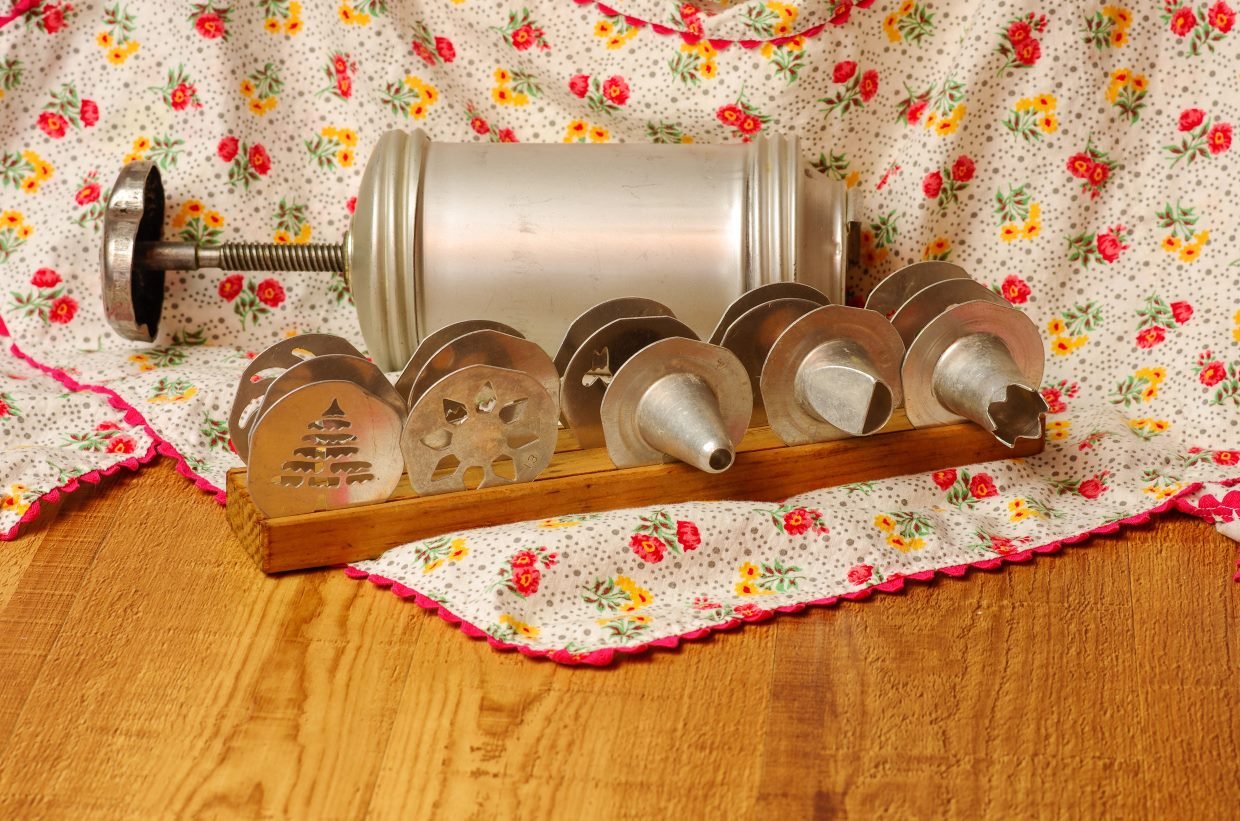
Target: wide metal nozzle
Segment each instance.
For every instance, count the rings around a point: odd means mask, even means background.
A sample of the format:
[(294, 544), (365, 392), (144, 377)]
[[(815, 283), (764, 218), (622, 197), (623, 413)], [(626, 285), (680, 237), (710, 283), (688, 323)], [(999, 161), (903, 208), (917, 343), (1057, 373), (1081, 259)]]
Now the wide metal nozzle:
[(677, 373), (662, 377), (649, 387), (638, 403), (637, 414), (637, 429), (643, 440), (654, 449), (710, 473), (720, 472), (731, 466), (735, 455), (734, 443), (729, 438), (715, 395), (703, 380), (693, 374)]
[(795, 379), (796, 399), (810, 414), (853, 436), (864, 436), (874, 433), (889, 422), (894, 407), (893, 394), (862, 346), (850, 340), (832, 340), (818, 347), (799, 367)]
[(1030, 386), (1005, 345), (999, 338), (987, 333), (975, 333), (960, 337), (945, 350), (935, 367), (932, 385), (934, 395), (945, 408), (976, 423), (993, 434), (1001, 442), (1011, 448), (1021, 438), (1037, 439), (1041, 436), (1042, 420), (1050, 408), (1036, 387)]

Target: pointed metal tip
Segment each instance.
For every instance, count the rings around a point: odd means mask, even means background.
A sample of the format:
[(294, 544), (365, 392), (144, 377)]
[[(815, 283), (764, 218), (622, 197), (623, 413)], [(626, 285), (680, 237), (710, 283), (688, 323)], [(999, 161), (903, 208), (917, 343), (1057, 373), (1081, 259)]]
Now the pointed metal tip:
[(1049, 408), (1040, 392), (1022, 384), (1008, 384), (1002, 393), (1002, 397), (991, 401), (987, 408), (987, 414), (994, 437), (1008, 447), (1014, 447), (1018, 439), (1038, 439), (1042, 434), (1043, 419)]
[(735, 457), (735, 448), (729, 437), (716, 397), (704, 381), (692, 374), (679, 373), (665, 376), (652, 385), (638, 406), (637, 417), (638, 428), (644, 440), (656, 450), (692, 465), (705, 472), (718, 473), (730, 467)]
[(870, 435), (885, 426), (890, 419), (894, 405), (892, 392), (888, 385), (872, 373), (852, 366), (830, 365), (807, 372), (801, 386), (804, 399), (812, 411), (824, 421), (853, 436)]

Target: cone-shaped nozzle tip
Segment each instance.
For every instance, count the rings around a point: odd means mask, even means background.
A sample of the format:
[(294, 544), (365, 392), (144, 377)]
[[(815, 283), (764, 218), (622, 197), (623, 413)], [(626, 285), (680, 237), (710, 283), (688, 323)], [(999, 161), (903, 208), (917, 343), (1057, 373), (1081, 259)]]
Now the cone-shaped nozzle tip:
[(933, 387), (936, 398), (949, 410), (976, 423), (993, 434), (997, 440), (1011, 448), (1019, 438), (1037, 438), (1041, 436), (1042, 418), (1049, 408), (1037, 389), (1028, 385), (1008, 350), (997, 337), (984, 333), (975, 333), (960, 338), (945, 351), (934, 369)]
[(692, 374), (674, 373), (660, 378), (646, 392), (637, 407), (637, 430), (649, 447), (692, 465), (705, 472), (718, 473), (730, 467), (735, 455), (735, 446), (728, 436), (717, 398), (703, 379)]
[(894, 404), (891, 388), (884, 382), (864, 349), (850, 340), (833, 340), (818, 347), (803, 363), (797, 372), (795, 386), (798, 401), (814, 416), (853, 436), (870, 435), (885, 426), (890, 419)]
[(1022, 384), (1008, 384), (1001, 397), (997, 398), (988, 405), (987, 414), (990, 420), (992, 433), (1001, 442), (1009, 447), (1014, 447), (1017, 440), (1021, 438), (1036, 439), (1041, 437), (1042, 417), (1050, 409), (1040, 393)]

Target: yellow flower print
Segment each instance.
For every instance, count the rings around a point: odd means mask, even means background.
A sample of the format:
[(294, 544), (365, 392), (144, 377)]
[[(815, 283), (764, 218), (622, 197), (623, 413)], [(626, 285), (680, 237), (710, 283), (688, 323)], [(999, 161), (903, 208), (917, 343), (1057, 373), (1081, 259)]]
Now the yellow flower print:
[(419, 102), (411, 106), (409, 112), (409, 116), (414, 119), (424, 119), (427, 115), (429, 111), (429, 107), (426, 103)]
[(897, 24), (900, 16), (893, 12), (889, 14), (884, 18), (883, 25), (883, 29), (890, 42), (898, 42), (902, 39)]
[(282, 29), (281, 23), (278, 18), (270, 17), (264, 20), (264, 29), (271, 34), (279, 34)]
[(285, 245), (291, 244), (292, 240), (291, 236), (286, 230), (277, 230), (274, 235), (273, 240), (274, 244)]
[(738, 569), (739, 575), (744, 579), (752, 579), (757, 578), (760, 574), (760, 569), (752, 563), (746, 562), (741, 565)]
[(604, 143), (608, 141), (610, 137), (609, 131), (605, 128), (601, 126), (595, 125), (590, 129), (589, 136), (590, 141), (596, 143)]
[(1051, 349), (1054, 354), (1058, 356), (1065, 356), (1073, 352), (1083, 344), (1087, 337), (1077, 337), (1055, 336), (1051, 342)]
[(846, 189), (852, 189), (860, 182), (860, 172), (854, 169), (845, 179)]
[(251, 113), (260, 116), (266, 113), (262, 100), (256, 99), (250, 99), (248, 102), (248, 108)]
[(109, 48), (113, 45), (113, 41), (111, 35), (108, 31), (101, 31), (96, 36), (95, 41), (98, 46), (105, 49)]
[(611, 36), (614, 31), (614, 27), (610, 21), (606, 20), (602, 20), (597, 22), (594, 28), (594, 34), (596, 37), (605, 38)]
[(143, 160), (143, 155), (136, 153), (130, 153), (125, 155), (122, 161), (123, 164), (127, 164)]
[(284, 32), (290, 35), (296, 35), (303, 28), (304, 24), (300, 19), (289, 19), (284, 25)]
[(1047, 323), (1047, 329), (1050, 335), (1054, 336), (1058, 336), (1066, 334), (1066, 325), (1060, 317), (1054, 317)]
[(1240, 310), (1238, 310), (1233, 316), (1233, 321), (1236, 325), (1236, 327), (1233, 331), (1233, 337), (1235, 341), (1240, 342)]
[(938, 119), (934, 127), (934, 133), (938, 136), (946, 136), (955, 132), (958, 128), (958, 121), (948, 118)]
[(423, 83), (418, 90), (423, 101), (429, 105), (432, 105), (438, 101), (438, 93), (437, 88), (429, 84)]
[(1130, 82), (1131, 87), (1138, 91), (1144, 92), (1148, 87), (1148, 79), (1143, 75), (1135, 75)]
[(1128, 83), (1132, 75), (1131, 71), (1127, 68), (1118, 68), (1110, 76), (1111, 81), (1122, 85)]
[(28, 224), (22, 224), (17, 230), (17, 235), (20, 239), (24, 240), (28, 239), (34, 232), (34, 227)]
[(37, 178), (33, 177), (25, 178), (21, 183), (21, 190), (27, 194), (32, 194), (37, 193), (41, 184)]
[(1159, 389), (1159, 385), (1156, 383), (1152, 383), (1144, 388), (1142, 391), (1141, 396), (1142, 401), (1148, 402), (1157, 397)]
[(1191, 243), (1183, 246), (1179, 251), (1178, 256), (1179, 261), (1186, 263), (1191, 263), (1195, 262), (1200, 258), (1201, 252), (1201, 246), (1195, 243)]
[(1132, 23), (1132, 17), (1131, 13), (1128, 9), (1114, 5), (1104, 5), (1101, 12), (1103, 16), (1113, 21), (1117, 27), (1125, 29)]
[(745, 596), (762, 595), (772, 595), (773, 591), (760, 588), (755, 583), (747, 581), (743, 581), (735, 584), (735, 592), (739, 595)]
[(126, 58), (139, 50), (140, 46), (139, 42), (135, 40), (130, 40), (125, 44), (124, 49)]
[(123, 48), (114, 48), (108, 51), (107, 56), (108, 62), (114, 65), (119, 65), (124, 63), (129, 55)]
[(1169, 253), (1176, 253), (1182, 246), (1182, 242), (1177, 236), (1169, 235), (1162, 240), (1161, 245), (1162, 249)]
[(344, 128), (338, 130), (336, 137), (342, 145), (349, 147), (356, 147), (358, 139), (356, 132), (351, 129)]
[(355, 157), (354, 152), (348, 148), (343, 148), (336, 152), (336, 159), (341, 167), (350, 167), (353, 165)]
[(1046, 428), (1048, 438), (1054, 441), (1062, 441), (1068, 438), (1071, 424), (1070, 420), (1055, 420), (1047, 423)]
[(1041, 224), (1039, 220), (1031, 219), (1026, 221), (1022, 227), (1021, 232), (1023, 238), (1031, 240), (1039, 235), (1041, 230)]
[(346, 3), (342, 3), (338, 8), (338, 17), (341, 22), (347, 25), (352, 25), (355, 21), (355, 13), (351, 6)]
[(713, 61), (707, 61), (699, 64), (699, 74), (704, 79), (714, 79), (717, 75), (717, 64)]
[(1117, 102), (1120, 90), (1124, 87), (1125, 83), (1120, 83), (1112, 82), (1107, 88), (1105, 95), (1106, 98), (1109, 103), (1114, 104)]
[(886, 541), (888, 545), (902, 552), (908, 552), (914, 550), (918, 550), (924, 547), (925, 543), (923, 539), (919, 537), (908, 538), (898, 534), (892, 534), (887, 537)]
[(262, 99), (264, 100), (262, 102), (264, 113), (275, 109), (278, 104), (278, 99), (273, 96)]
[(423, 574), (428, 574), (436, 570), (443, 565), (444, 561), (441, 557), (441, 559), (437, 559), (426, 565), (424, 567), (422, 571)]
[(1021, 236), (1021, 228), (1015, 224), (1009, 223), (1003, 225), (1000, 229), (1000, 238), (1005, 242), (1011, 242)]
[(10, 228), (14, 228), (18, 227), (24, 223), (24, 216), (20, 211), (12, 210), (7, 210), (0, 214), (0, 227)]
[(492, 89), (491, 95), (494, 102), (501, 105), (506, 105), (511, 103), (512, 97), (511, 89), (504, 86), (498, 86)]
[(512, 97), (512, 103), (514, 106), (521, 107), (527, 105), (529, 102), (529, 98), (527, 94), (523, 93), (515, 93)]
[(141, 153), (147, 151), (151, 146), (151, 140), (145, 136), (140, 136), (134, 140), (131, 147), (135, 153)]
[(952, 247), (949, 239), (942, 237), (937, 237), (926, 245), (922, 255), (924, 259), (940, 258), (952, 249)]
[(1015, 110), (1018, 112), (1026, 111), (1034, 108), (1034, 103), (1032, 99), (1026, 98), (1020, 98), (1015, 105)]
[(904, 0), (904, 1), (899, 8), (896, 13), (898, 16), (902, 17), (912, 12), (915, 4), (912, 0)]
[(255, 84), (250, 79), (244, 79), (240, 85), (240, 91), (243, 96), (247, 98), (250, 98), (254, 96), (256, 92)]
[(893, 518), (886, 514), (879, 514), (874, 520), (874, 525), (881, 530), (889, 533), (894, 531), (895, 526), (895, 522)]
[(798, 35), (786, 43), (784, 47), (789, 51), (796, 52), (803, 50), (805, 43), (805, 37), (801, 35)]
[(949, 115), (950, 121), (958, 125), (965, 115), (967, 111), (967, 106), (963, 103), (962, 103), (953, 107), (953, 108)]
[(1057, 101), (1054, 95), (1050, 94), (1040, 94), (1033, 98), (1032, 103), (1032, 107), (1039, 112), (1049, 113), (1055, 110), (1057, 105)]
[(304, 244), (308, 243), (311, 237), (312, 229), (309, 223), (303, 223), (303, 224), (297, 236), (294, 240), (294, 244)]
[(539, 628), (522, 622), (508, 614), (504, 614), (499, 617), (499, 622), (507, 625), (523, 637), (529, 639), (537, 638), (539, 634)]
[(611, 36), (606, 43), (606, 48), (610, 50), (615, 50), (620, 48), (625, 43), (626, 39), (625, 37), (617, 36)]
[(586, 135), (588, 131), (588, 124), (583, 120), (573, 120), (566, 127), (566, 135), (564, 139), (565, 142), (571, 142)]
[(1117, 48), (1122, 47), (1127, 44), (1128, 40), (1127, 34), (1124, 30), (1116, 28), (1111, 32), (1110, 41), (1111, 45)]
[(448, 558), (453, 561), (458, 561), (468, 555), (469, 551), (464, 538), (459, 537), (452, 540), (449, 545), (450, 551)]
[(1037, 125), (1040, 130), (1048, 134), (1055, 133), (1058, 129), (1058, 120), (1054, 114), (1047, 113), (1038, 118)]
[(1157, 384), (1162, 382), (1166, 375), (1166, 370), (1161, 367), (1151, 367), (1137, 370), (1134, 375), (1138, 378), (1144, 378), (1149, 382)]
[(212, 228), (221, 228), (224, 226), (225, 222), (224, 218), (217, 211), (208, 211), (204, 219), (205, 223)]

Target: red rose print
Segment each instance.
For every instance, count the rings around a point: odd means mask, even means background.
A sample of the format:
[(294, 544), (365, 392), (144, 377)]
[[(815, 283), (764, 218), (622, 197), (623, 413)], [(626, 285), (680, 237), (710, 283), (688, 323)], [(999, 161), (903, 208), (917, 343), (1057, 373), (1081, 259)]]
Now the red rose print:
[(511, 42), (514, 48), (521, 51), (528, 50), (535, 42), (538, 36), (532, 26), (528, 23), (511, 32)]
[(351, 97), (352, 87), (352, 80), (346, 75), (338, 75), (336, 83), (337, 91), (341, 97), (347, 99)]
[(259, 283), (256, 289), (256, 294), (260, 302), (269, 307), (275, 308), (282, 304), (285, 299), (285, 292), (281, 284), (275, 278), (269, 278)]
[(67, 324), (74, 318), (79, 304), (71, 297), (67, 295), (63, 295), (53, 301), (50, 307), (49, 318), (50, 321), (58, 324)]
[(847, 579), (849, 583), (856, 585), (862, 585), (868, 582), (873, 576), (873, 567), (869, 565), (858, 565), (851, 568), (847, 574)]
[(1107, 489), (1097, 477), (1092, 477), (1082, 481), (1078, 486), (1078, 494), (1087, 499), (1094, 499)]
[(514, 555), (509, 564), (514, 568), (519, 568), (533, 566), (537, 564), (537, 554), (529, 550), (523, 550)]
[(928, 173), (923, 180), (922, 188), (923, 192), (927, 198), (937, 198), (942, 190), (943, 182), (942, 174), (938, 170)]
[(62, 279), (60, 275), (55, 270), (48, 268), (37, 269), (31, 279), (31, 285), (37, 288), (53, 288), (61, 283)]
[(1099, 187), (1105, 183), (1109, 176), (1110, 170), (1109, 166), (1104, 163), (1094, 163), (1089, 173), (1088, 180), (1091, 185), (1095, 187)]
[(105, 421), (99, 423), (96, 428), (97, 431), (114, 431), (122, 429), (118, 423), (111, 421)]
[(1215, 451), (1212, 458), (1214, 462), (1220, 465), (1229, 466), (1240, 464), (1240, 451), (1228, 450)]
[(1012, 538), (995, 535), (990, 535), (990, 549), (1001, 555), (1008, 555), (1014, 552), (1015, 548)]
[(863, 102), (867, 102), (871, 101), (878, 91), (879, 81), (879, 76), (876, 70), (871, 69), (863, 73), (860, 83), (859, 88), (860, 97)]
[(841, 61), (834, 66), (832, 79), (834, 83), (841, 84), (846, 82), (854, 76), (858, 64), (854, 61)]
[(1170, 28), (1173, 33), (1180, 37), (1187, 36), (1197, 24), (1197, 19), (1191, 8), (1187, 6), (1181, 6), (1172, 16), (1170, 22)]
[(478, 134), (484, 136), (488, 135), (490, 132), (490, 126), (481, 116), (474, 116), (470, 121), (470, 125), (473, 131)]
[[(1116, 261), (1123, 250), (1127, 250), (1129, 246), (1122, 244), (1118, 236), (1124, 232), (1124, 226), (1118, 226), (1107, 232), (1098, 234), (1095, 242), (1097, 250), (1102, 258), (1109, 263)], [(1106, 166), (1097, 166), (1104, 168)]]
[(63, 28), (64, 24), (64, 11), (59, 5), (51, 4), (43, 8), (43, 13), (42, 24), (47, 33), (54, 34)]
[(932, 479), (939, 488), (944, 491), (948, 490), (957, 481), (957, 471), (953, 469), (947, 469), (936, 472), (932, 474)]
[(530, 567), (514, 568), (512, 575), (512, 583), (515, 590), (520, 595), (527, 597), (538, 591), (541, 577), (541, 572), (537, 567), (529, 566)]
[(571, 93), (578, 98), (584, 98), (589, 90), (589, 76), (581, 73), (570, 78), (568, 85)]
[(337, 54), (333, 58), (333, 67), (336, 74), (340, 75), (348, 73), (348, 62), (344, 55)]
[(972, 477), (969, 486), (970, 494), (977, 499), (982, 499), (997, 495), (997, 489), (992, 477), (985, 473), (979, 473)]
[(1003, 282), (1000, 288), (1003, 297), (1012, 304), (1022, 304), (1028, 301), (1031, 291), (1030, 286), (1021, 278), (1015, 275), (1009, 275)]
[(195, 86), (185, 83), (181, 83), (173, 89), (170, 96), (171, 106), (174, 110), (184, 110), (190, 103), (196, 91)]
[(870, 8), (874, 4), (875, 0), (858, 0), (855, 4), (856, 8), (866, 9)]
[(649, 534), (638, 533), (632, 535), (630, 539), (630, 545), (634, 553), (646, 563), (657, 563), (662, 561), (667, 547), (663, 541)]
[(356, 196), (349, 198), (346, 202), (346, 211), (351, 215), (355, 213), (357, 198)]
[(88, 127), (94, 126), (98, 122), (99, 116), (99, 111), (98, 106), (95, 101), (88, 99), (83, 99), (80, 103), (79, 112), (79, 116), (83, 126)]
[(136, 448), (136, 443), (131, 437), (120, 435), (122, 436), (114, 436), (109, 439), (105, 448), (105, 452), (110, 453), (129, 454), (134, 452)]
[(685, 30), (696, 37), (702, 37), (704, 34), (704, 28), (699, 17), (694, 17), (684, 21)]
[(424, 44), (417, 40), (413, 40), (411, 44), (412, 51), (427, 65), (434, 66), (436, 62), (435, 56)]
[(1060, 389), (1051, 387), (1053, 388), (1043, 388), (1040, 392), (1042, 396), (1048, 405), (1048, 413), (1053, 414), (1058, 414), (1066, 411), (1066, 404), (1062, 400), (1062, 394)]
[(1221, 0), (1210, 7), (1207, 14), (1207, 18), (1209, 25), (1221, 33), (1226, 34), (1232, 29), (1235, 19), (1235, 13), (1226, 3)]
[(1182, 111), (1179, 120), (1179, 130), (1183, 132), (1191, 131), (1199, 126), (1204, 121), (1205, 113), (1202, 109), (1196, 108), (1191, 108)]
[(76, 193), (75, 198), (78, 205), (86, 205), (96, 201), (99, 197), (101, 193), (101, 189), (98, 183), (91, 182), (86, 184)]
[(720, 107), (717, 111), (716, 116), (719, 121), (728, 126), (736, 127), (742, 118), (745, 116), (743, 110), (736, 104), (730, 104)]
[(757, 605), (749, 602), (733, 606), (733, 612), (738, 616), (745, 619), (755, 619), (763, 615), (765, 611), (761, 610)]
[(444, 63), (452, 63), (456, 56), (453, 43), (448, 39), (444, 37), (434, 37), (435, 48), (437, 53)]
[(1185, 324), (1193, 315), (1193, 308), (1188, 302), (1182, 301), (1177, 301), (1170, 304), (1170, 309), (1177, 324)]
[(514, 131), (510, 128), (505, 128), (498, 131), (497, 136), (499, 142), (504, 143), (515, 143), (519, 142)]
[(677, 521), (676, 526), (676, 538), (682, 549), (687, 551), (696, 549), (700, 545), (701, 541), (699, 530), (697, 526), (693, 523), (688, 521)]
[(265, 149), (261, 144), (256, 144), (250, 148), (248, 156), (249, 165), (260, 175), (265, 175), (270, 171), (271, 165), (270, 158)]
[(1088, 179), (1090, 176), (1096, 164), (1090, 155), (1083, 152), (1071, 156), (1068, 161), (1067, 167), (1072, 176), (1082, 179)]
[(232, 274), (220, 282), (218, 289), (219, 296), (230, 302), (241, 292), (243, 285), (244, 279), (241, 274)]
[(237, 155), (239, 148), (239, 140), (234, 136), (229, 135), (222, 139), (217, 146), (217, 152), (220, 159), (226, 162), (231, 162)]
[(914, 125), (920, 122), (921, 117), (928, 105), (928, 101), (918, 101), (910, 106), (906, 116), (908, 124)]
[(968, 182), (973, 178), (975, 170), (975, 165), (971, 158), (966, 155), (961, 155), (954, 163), (951, 171), (952, 179), (956, 182)]
[(1137, 346), (1143, 349), (1148, 349), (1160, 344), (1165, 340), (1166, 332), (1165, 328), (1155, 325), (1142, 330), (1138, 333), (1136, 339)]
[(792, 535), (800, 535), (806, 532), (814, 523), (816, 516), (805, 508), (798, 508), (788, 512), (784, 516), (784, 531)]
[(1207, 135), (1207, 145), (1211, 153), (1216, 155), (1225, 152), (1230, 148), (1232, 140), (1232, 128), (1230, 124), (1224, 123), (1216, 123), (1209, 131)]
[(1030, 24), (1023, 20), (1012, 23), (1008, 30), (1007, 35), (1010, 42), (1013, 46), (1017, 46), (1030, 38), (1032, 33)]
[(1029, 66), (1033, 65), (1037, 61), (1041, 54), (1039, 41), (1035, 39), (1030, 38), (1015, 46), (1015, 54), (1016, 58), (1022, 65)]
[(1217, 384), (1226, 377), (1226, 369), (1223, 363), (1216, 360), (1206, 364), (1199, 374), (1199, 381), (1207, 387), (1211, 387)]
[(682, 19), (686, 20), (691, 18), (696, 17), (700, 14), (700, 9), (695, 5), (691, 3), (682, 3), (679, 9), (679, 13)]
[(630, 97), (630, 88), (626, 81), (620, 76), (612, 76), (605, 81), (602, 86), (602, 92), (604, 97), (615, 105), (624, 105)]
[(742, 116), (736, 127), (743, 135), (751, 135), (761, 130), (762, 124), (758, 118), (752, 115), (746, 114)]
[(836, 0), (832, 16), (829, 21), (831, 25), (843, 25), (849, 20), (851, 12), (852, 4), (851, 0)]
[(55, 112), (45, 111), (38, 116), (38, 126), (48, 136), (54, 139), (59, 139), (64, 137), (66, 133), (68, 122), (63, 116)]
[(2, 400), (0, 400), (0, 417), (6, 417), (10, 415), (10, 410), (8, 404)]
[(217, 14), (213, 12), (208, 12), (199, 16), (195, 22), (195, 28), (202, 37), (209, 39), (216, 39), (225, 36), (225, 25), (223, 19)]

